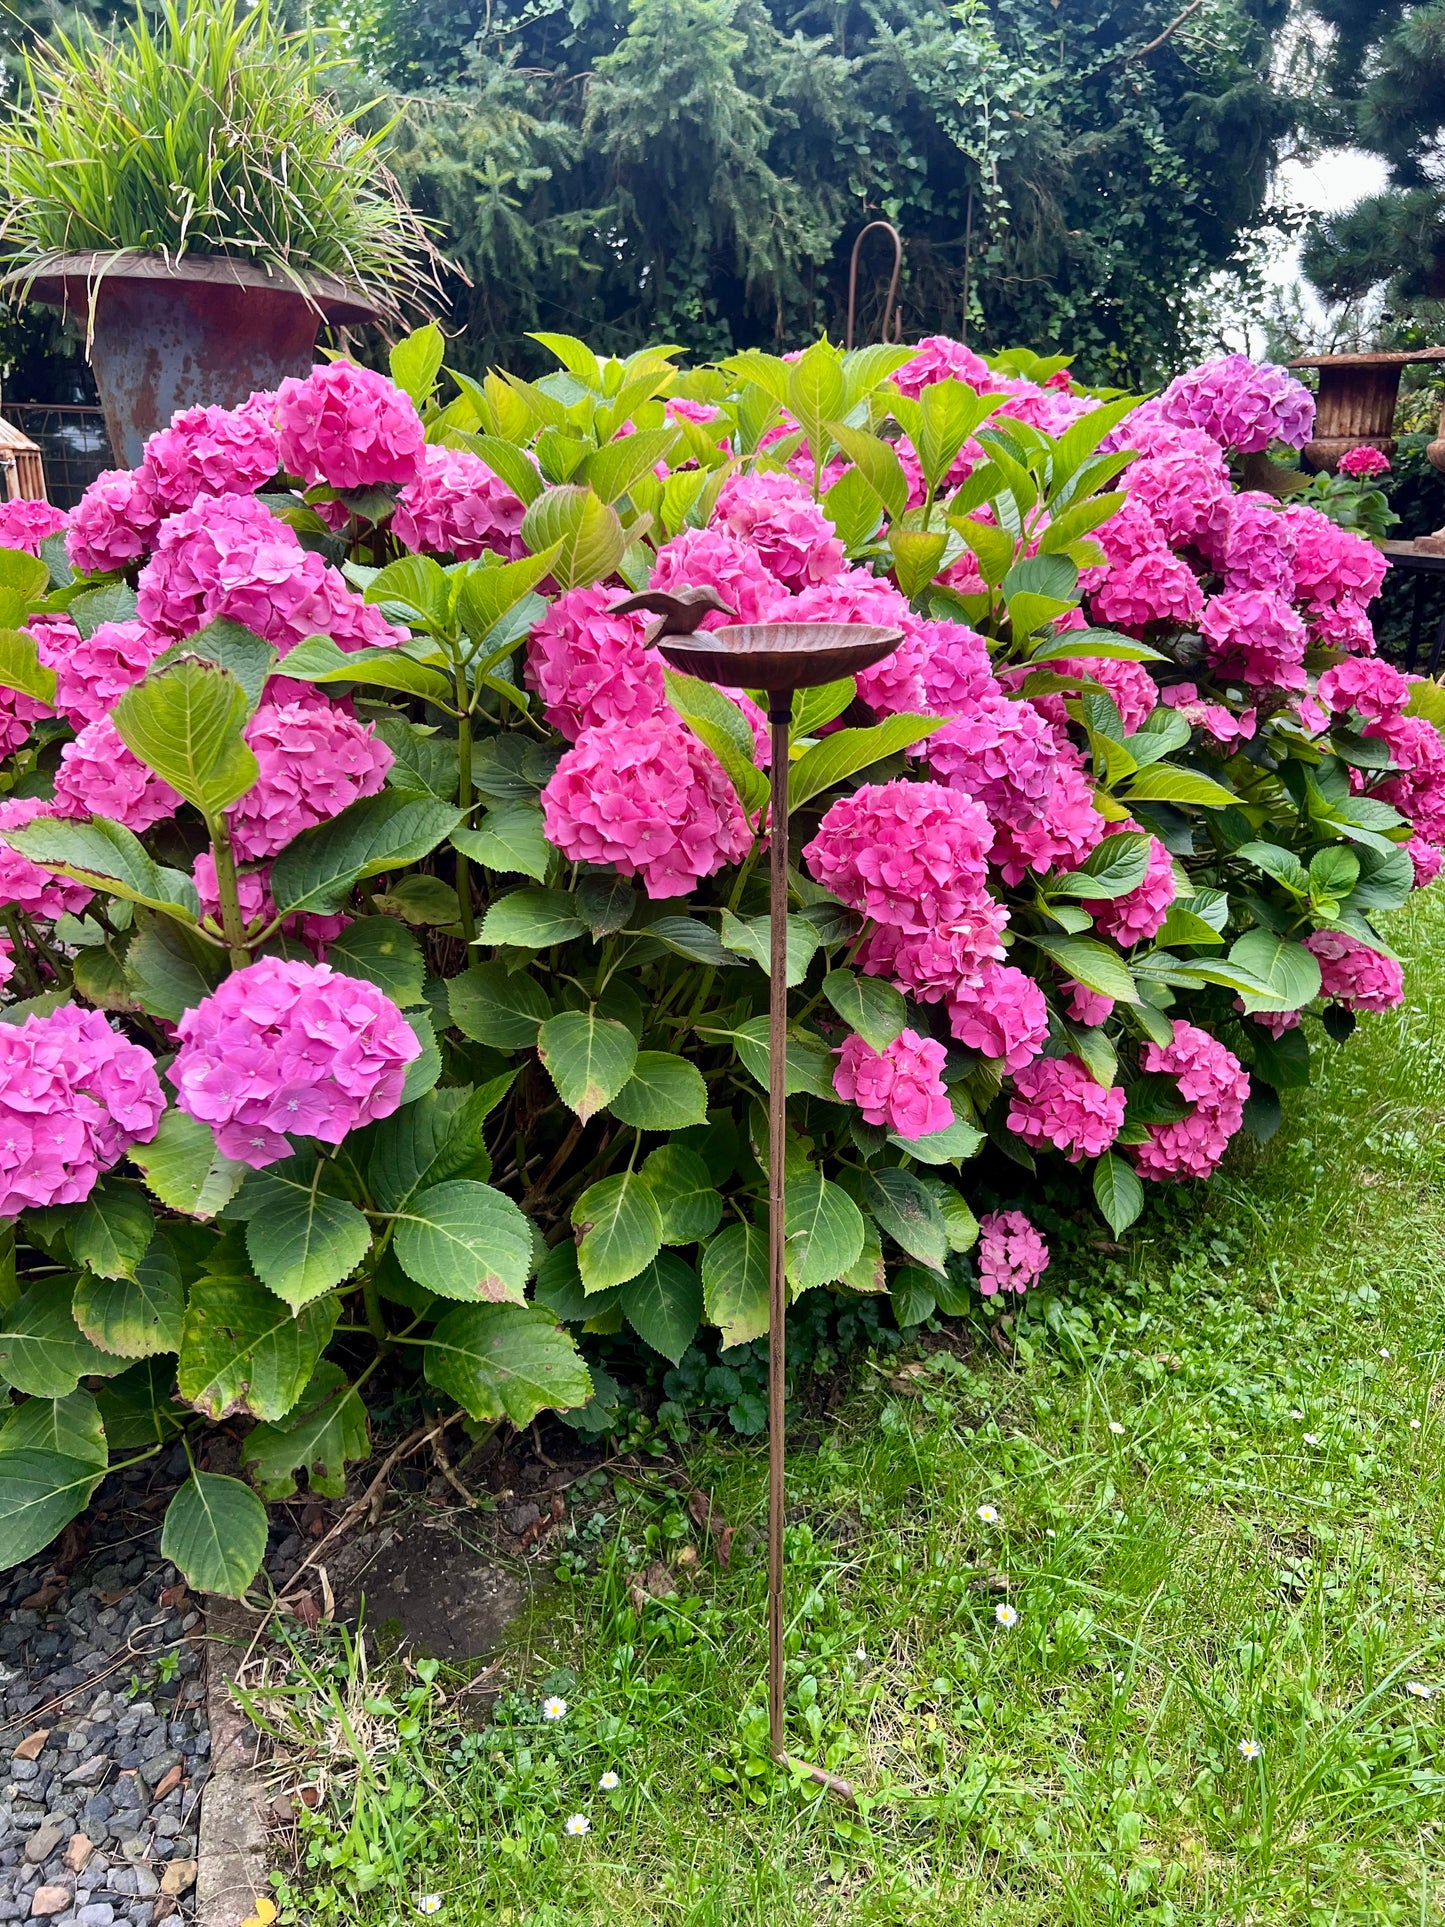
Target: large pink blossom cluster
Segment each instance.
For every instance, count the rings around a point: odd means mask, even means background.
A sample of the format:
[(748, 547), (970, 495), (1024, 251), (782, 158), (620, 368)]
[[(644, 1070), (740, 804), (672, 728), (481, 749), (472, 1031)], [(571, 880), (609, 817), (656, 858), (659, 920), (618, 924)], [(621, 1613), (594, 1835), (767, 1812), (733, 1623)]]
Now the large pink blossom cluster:
[(83, 909), (94, 894), (89, 887), (38, 866), (6, 840), (4, 831), (24, 826), (39, 817), (56, 815), (54, 805), (36, 797), (8, 797), (0, 799), (0, 906), (14, 908), (32, 917), (48, 920)]
[(234, 848), (243, 860), (258, 860), (275, 854), (305, 830), (338, 815), (353, 802), (378, 793), (394, 760), (392, 751), (376, 737), (373, 725), (364, 725), (338, 707), (294, 703), (261, 705), (243, 733), (259, 764), (258, 779), (227, 812)]
[(36, 638), (40, 660), (56, 673), (56, 706), (76, 728), (106, 717), (126, 690), (144, 677), (154, 660), (172, 645), (175, 637), (135, 619), (101, 623), (85, 637), (68, 617), (36, 619), (29, 626)]
[(755, 623), (780, 619), (789, 601), (788, 591), (770, 571), (755, 548), (723, 527), (703, 529), (686, 528), (661, 546), (654, 561), (649, 585), (652, 590), (673, 593), (689, 588), (712, 588), (732, 615), (708, 614), (701, 627), (713, 629), (728, 622)]
[(1398, 960), (1383, 955), (1344, 931), (1323, 929), (1312, 932), (1304, 941), (1321, 966), (1321, 996), (1350, 1010), (1376, 1012), (1396, 1007), (1403, 1001), (1403, 969)]
[(768, 572), (780, 583), (796, 591), (839, 575), (845, 567), (844, 549), (833, 526), (796, 477), (785, 471), (761, 471), (735, 476), (722, 488), (713, 522), (752, 548)]
[(1023, 1293), (1039, 1279), (1051, 1260), (1047, 1243), (1024, 1214), (1018, 1211), (994, 1211), (981, 1216), (977, 1258), (980, 1295), (991, 1297), (1003, 1292)]
[(146, 441), (142, 465), (150, 474), (152, 493), (168, 514), (190, 507), (200, 495), (253, 494), (276, 475), (279, 465), (278, 435), (267, 409), (272, 397), (259, 395), (237, 410), (205, 405), (176, 413), (169, 425)]
[(69, 519), (66, 513), (45, 500), (18, 498), (0, 503), (0, 549), (20, 550), (33, 555), (39, 554), (41, 544), (50, 537), (66, 529)]
[(1317, 693), (1320, 701), (1333, 713), (1342, 714), (1355, 710), (1365, 722), (1380, 723), (1403, 713), (1410, 699), (1409, 680), (1392, 666), (1377, 658), (1347, 658), (1326, 670), (1319, 678)]
[(173, 814), (183, 801), (178, 794), (130, 751), (108, 715), (83, 726), (73, 740), (62, 748), (54, 788), (54, 813), (73, 818), (106, 817), (139, 834)]
[(547, 721), (573, 743), (585, 729), (614, 722), (635, 723), (656, 715), (665, 704), (662, 658), (643, 644), (649, 620), (643, 614), (611, 615), (608, 606), (617, 599), (614, 593), (596, 586), (567, 590), (556, 598), (532, 631), (526, 659), (525, 682), (541, 696)]
[(391, 532), (404, 547), (419, 553), (455, 555), (461, 561), (491, 552), (516, 560), (526, 553), (521, 530), (526, 505), (473, 454), (468, 451), (427, 445), (419, 473), (402, 488), (391, 520)]
[(398, 1008), (375, 985), (336, 973), (327, 965), (265, 957), (237, 971), (177, 1021), (181, 1048), (167, 1074), (177, 1091), (179, 1107), (213, 1128), (220, 1151), (257, 1169), (290, 1155), (288, 1136), (309, 1137), (337, 1145), (352, 1130), (393, 1113), (401, 1102), (407, 1065), (420, 1055), (422, 1044)]
[(1221, 1043), (1202, 1029), (1183, 1020), (1174, 1020), (1171, 1044), (1146, 1043), (1140, 1058), (1145, 1072), (1167, 1073), (1176, 1079), (1179, 1096), (1192, 1107), (1184, 1118), (1169, 1123), (1147, 1125), (1148, 1142), (1131, 1147), (1140, 1175), (1156, 1181), (1182, 1177), (1208, 1177), (1218, 1165), (1230, 1140), (1240, 1126), (1251, 1083), (1236, 1057)]
[(1223, 592), (1210, 600), (1199, 621), (1211, 665), (1220, 677), (1237, 677), (1251, 686), (1284, 690), (1303, 689), (1308, 684), (1303, 662), (1309, 639), (1305, 625), (1283, 596), (1274, 591), (1249, 589)]
[(1075, 1163), (1102, 1154), (1113, 1142), (1123, 1124), (1126, 1098), (1122, 1086), (1103, 1087), (1076, 1057), (1039, 1057), (1015, 1073), (1013, 1094), (1007, 1116), (1007, 1127), (1033, 1150), (1050, 1144)]
[(223, 617), (252, 629), (284, 653), (311, 633), (329, 636), (341, 649), (398, 645), (405, 637), (372, 605), (366, 605), (319, 555), (303, 549), (294, 531), (253, 496), (198, 497), (190, 509), (168, 518), (159, 529), (151, 557), (139, 574), (136, 610), (141, 621), (174, 637), (183, 637)]
[(947, 929), (974, 910), (986, 886), (987, 858), (993, 836), (984, 809), (967, 797), (934, 783), (917, 783), (901, 779), (882, 786), (867, 785), (833, 802), (803, 854), (812, 875), (850, 908), (904, 933), (922, 935)]
[(676, 721), (660, 715), (632, 723), (586, 728), (562, 758), (541, 796), (546, 837), (571, 861), (614, 865), (625, 876), (640, 876), (650, 898), (684, 895), (701, 879), (746, 855), (753, 837), (730, 782), (711, 753)]
[(1315, 399), (1306, 387), (1278, 365), (1254, 362), (1244, 354), (1232, 354), (1198, 366), (1171, 381), (1156, 405), (1163, 418), (1179, 425), (1201, 429), (1222, 448), (1244, 453), (1260, 452), (1276, 441), (1293, 448), (1302, 447), (1313, 430)]
[(152, 1141), (166, 1106), (150, 1052), (115, 1032), (100, 1012), (65, 1004), (46, 1013), (28, 1016), (23, 1023), (0, 1026), (0, 1219), (14, 1219), (22, 1210), (81, 1202), (134, 1145)]
[(955, 1117), (941, 1076), (947, 1053), (942, 1044), (907, 1027), (880, 1053), (855, 1033), (845, 1038), (833, 1076), (833, 1087), (842, 1100), (858, 1104), (866, 1123), (885, 1127), (910, 1141), (951, 1127)]
[(947, 1010), (952, 1036), (970, 1049), (1016, 1073), (1040, 1052), (1048, 1036), (1048, 1012), (1044, 995), (1037, 982), (1022, 969), (990, 959), (972, 979), (960, 982), (948, 997)]
[(276, 399), (280, 462), (287, 473), (298, 476), (307, 487), (320, 486), (349, 490), (412, 482), (421, 470), (425, 437), (422, 423), (409, 397), (382, 375), (343, 359), (313, 369), (306, 377), (283, 380)]
[(134, 470), (105, 470), (88, 486), (71, 514), (66, 536), (67, 555), (74, 568), (84, 574), (104, 574), (129, 568), (149, 553), (165, 511), (155, 489), (153, 474), (142, 465)]

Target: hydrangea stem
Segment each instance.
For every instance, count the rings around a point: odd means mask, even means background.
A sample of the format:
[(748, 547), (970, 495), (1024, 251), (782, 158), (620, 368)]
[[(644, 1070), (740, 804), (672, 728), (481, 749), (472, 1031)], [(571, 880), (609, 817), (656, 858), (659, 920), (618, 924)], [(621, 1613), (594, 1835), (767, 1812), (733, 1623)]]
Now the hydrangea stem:
[(250, 961), (239, 897), (239, 888), (234, 856), (228, 828), (222, 817), (209, 822), (221, 926), (232, 968), (244, 968)]
[[(467, 685), (465, 667), (458, 661), (455, 672), (458, 719), (458, 806), (468, 813), (466, 826), (470, 828), (470, 811), (475, 798), (472, 775), (472, 745), (471, 694)], [(455, 886), (458, 899), (460, 923), (464, 941), (470, 945), (476, 935), (471, 893), (470, 862), (459, 850), (455, 858)]]

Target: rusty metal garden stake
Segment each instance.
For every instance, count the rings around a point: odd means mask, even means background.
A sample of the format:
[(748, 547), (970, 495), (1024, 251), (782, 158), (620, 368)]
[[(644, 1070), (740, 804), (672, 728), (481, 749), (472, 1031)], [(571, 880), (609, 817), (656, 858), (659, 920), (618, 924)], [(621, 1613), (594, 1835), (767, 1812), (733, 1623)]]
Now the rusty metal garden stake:
[(615, 607), (654, 609), (660, 618), (652, 633), (666, 659), (683, 672), (709, 682), (765, 695), (771, 731), (769, 1090), (768, 1174), (769, 1182), (768, 1266), (769, 1274), (768, 1689), (770, 1745), (775, 1758), (846, 1801), (855, 1798), (851, 1783), (785, 1750), (785, 1479), (786, 1307), (785, 1193), (787, 1062), (787, 918), (789, 887), (789, 758), (793, 700), (797, 691), (850, 677), (891, 655), (903, 639), (899, 631), (857, 624), (786, 622), (728, 626), (707, 633), (697, 626), (706, 613), (694, 593), (676, 598), (638, 597)]

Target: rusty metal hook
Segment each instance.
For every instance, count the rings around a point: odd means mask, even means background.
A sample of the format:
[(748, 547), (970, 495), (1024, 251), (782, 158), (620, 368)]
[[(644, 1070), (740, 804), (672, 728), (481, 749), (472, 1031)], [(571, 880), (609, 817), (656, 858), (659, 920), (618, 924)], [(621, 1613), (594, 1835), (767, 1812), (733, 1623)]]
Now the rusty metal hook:
[(867, 235), (876, 229), (886, 232), (893, 240), (894, 262), (884, 309), (881, 338), (884, 343), (901, 341), (902, 325), (897, 303), (901, 274), (903, 247), (901, 236), (891, 222), (879, 219), (866, 224), (855, 240), (850, 259), (845, 347), (850, 352), (854, 345), (858, 265), (862, 245)]

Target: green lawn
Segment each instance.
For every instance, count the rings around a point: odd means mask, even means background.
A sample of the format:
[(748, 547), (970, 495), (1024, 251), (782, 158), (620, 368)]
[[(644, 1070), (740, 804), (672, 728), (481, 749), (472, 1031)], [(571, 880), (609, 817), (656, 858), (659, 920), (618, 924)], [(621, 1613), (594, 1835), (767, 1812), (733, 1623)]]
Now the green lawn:
[[(1122, 1255), (1087, 1251), (1049, 1275), (1069, 1291), (1030, 1309), (1013, 1359), (961, 1327), (900, 1381), (898, 1359), (877, 1358), (820, 1434), (800, 1424), (792, 1467), (790, 1717), (795, 1744), (858, 1782), (862, 1815), (792, 1787), (767, 1764), (763, 1695), (762, 1449), (696, 1443), (687, 1467), (739, 1532), (727, 1569), (704, 1544), (677, 1597), (632, 1607), (636, 1574), (697, 1539), (676, 1492), (621, 1486), (604, 1519), (574, 1505), (584, 1563), (520, 1637), (509, 1670), (527, 1698), (502, 1704), (497, 1728), (457, 1744), (442, 1718), (380, 1774), (393, 1784), (392, 1836), (407, 1859), (407, 1896), (311, 1891), (294, 1917), (391, 1923), (433, 1891), (446, 1927), (672, 1927), (944, 1927), (1106, 1922), (1425, 1923), (1445, 1919), (1445, 1291), (1445, 896), (1438, 891), (1394, 923), (1411, 997), (1402, 1012), (1366, 1020), (1260, 1158), (1150, 1221)], [(541, 1719), (543, 1691), (565, 1694), (565, 1718)], [(572, 1813), (591, 1820), (585, 1837), (564, 1834)]]

